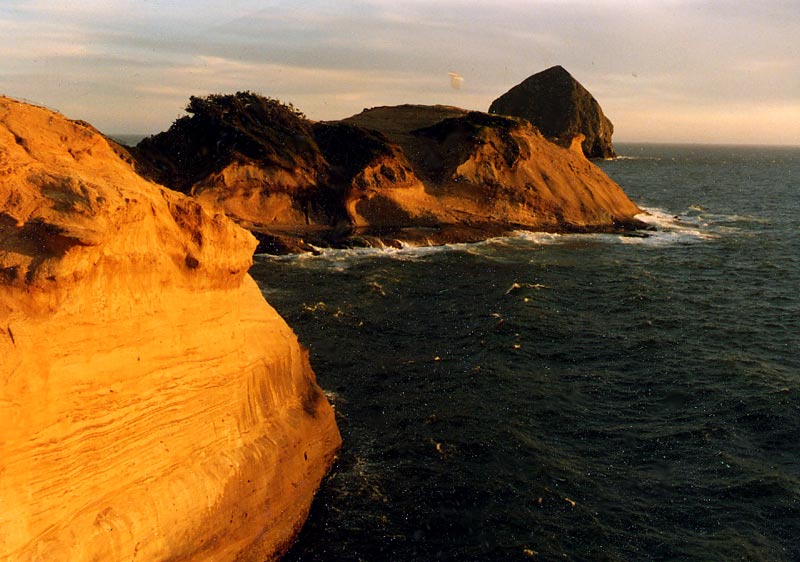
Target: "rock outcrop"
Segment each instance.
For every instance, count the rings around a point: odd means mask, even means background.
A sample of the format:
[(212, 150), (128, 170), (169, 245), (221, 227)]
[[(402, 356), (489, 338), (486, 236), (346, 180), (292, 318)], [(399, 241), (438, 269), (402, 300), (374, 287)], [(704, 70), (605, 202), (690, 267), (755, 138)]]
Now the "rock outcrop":
[(145, 139), (132, 150), (144, 175), (175, 190), (219, 203), (229, 215), (244, 221), (283, 224), (322, 222), (332, 221), (326, 199), (318, 192), (327, 172), (327, 163), (313, 139), (311, 124), (293, 107), (245, 91), (234, 96), (214, 95), (204, 98), (192, 97), (186, 109), (190, 115), (177, 120), (168, 131)]
[(531, 76), (492, 102), (488, 113), (521, 117), (531, 122), (550, 140), (562, 146), (569, 147), (574, 137), (580, 134), (584, 135), (582, 145), (585, 155), (590, 158), (615, 158), (615, 152), (612, 144), (613, 124), (604, 114), (599, 104), (591, 94), (561, 66), (555, 66)]
[(248, 272), (256, 242), (249, 233), (197, 201), (145, 180), (134, 172), (128, 155), (86, 124), (68, 120), (53, 112), (0, 97), (0, 418), (0, 561), (44, 560), (268, 560), (285, 550), (304, 520), (313, 495), (341, 442), (331, 408), (317, 384), (306, 355), (290, 328), (266, 302)]
[(597, 231), (638, 225), (633, 216), (641, 212), (617, 185), (578, 151), (560, 148), (546, 141), (534, 126), (521, 119), (439, 106), (408, 106), (373, 108), (345, 121), (380, 130), (401, 147), (424, 184), (427, 198), (417, 203), (426, 208), (438, 224), (457, 224), (480, 225), (488, 230), (494, 225), (533, 230)]
[(453, 107), (405, 105), (370, 109), (340, 122), (311, 123), (291, 107), (245, 92), (230, 96), (211, 96), (202, 101), (194, 97), (188, 109), (192, 114), (177, 121), (170, 130), (142, 142), (133, 150), (141, 173), (220, 207), (231, 217), (254, 232), (262, 242), (261, 250), (277, 252), (308, 249), (313, 245), (341, 245), (401, 241), (428, 243), (477, 240), (519, 229), (562, 231), (613, 230), (641, 225), (633, 217), (640, 212), (617, 185), (578, 151), (560, 148), (547, 141), (534, 126), (522, 119), (472, 112)]
[(400, 150), (379, 133), (340, 123), (313, 123), (291, 106), (247, 92), (240, 92), (234, 95), (213, 95), (206, 98), (192, 98), (187, 110), (190, 115), (177, 120), (169, 130), (144, 140), (132, 149), (140, 173), (167, 186), (218, 206), (230, 217), (256, 234), (264, 251), (282, 252), (309, 249), (304, 238), (323, 245), (337, 244), (355, 228), (393, 223), (402, 212), (384, 194), (384, 190), (421, 192), (422, 186)]

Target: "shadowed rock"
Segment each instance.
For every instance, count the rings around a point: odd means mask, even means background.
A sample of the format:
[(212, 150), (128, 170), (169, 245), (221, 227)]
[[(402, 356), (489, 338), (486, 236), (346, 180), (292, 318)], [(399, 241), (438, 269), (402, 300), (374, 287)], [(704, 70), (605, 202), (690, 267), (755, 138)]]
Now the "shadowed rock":
[(531, 122), (550, 140), (562, 146), (569, 147), (574, 137), (580, 134), (584, 135), (582, 142), (583, 151), (587, 157), (612, 158), (616, 156), (612, 143), (613, 125), (603, 112), (600, 106), (593, 96), (561, 66), (555, 66), (531, 76), (492, 102), (489, 113), (521, 117)]

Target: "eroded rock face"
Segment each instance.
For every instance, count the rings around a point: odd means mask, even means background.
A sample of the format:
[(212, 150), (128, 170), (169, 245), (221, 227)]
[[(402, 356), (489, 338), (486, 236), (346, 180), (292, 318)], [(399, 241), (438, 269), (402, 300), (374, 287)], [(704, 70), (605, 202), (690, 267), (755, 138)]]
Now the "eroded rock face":
[(483, 224), (487, 230), (493, 225), (536, 230), (598, 230), (637, 223), (633, 218), (640, 211), (617, 185), (578, 151), (560, 148), (545, 140), (538, 130), (525, 120), (440, 106), (407, 106), (373, 108), (345, 121), (381, 130), (407, 154), (416, 174), (424, 181), (426, 199), (420, 199), (415, 203), (428, 209), (439, 224)]
[[(615, 183), (577, 151), (559, 148), (546, 140), (525, 120), (466, 111), (455, 107), (409, 105), (373, 108), (339, 122), (312, 123), (289, 107), (245, 92), (229, 96), (211, 96), (202, 104), (194, 102), (195, 115), (180, 120), (168, 131), (143, 142), (134, 150), (141, 172), (216, 205), (260, 237), (262, 250), (276, 253), (313, 249), (312, 245), (342, 245), (396, 242), (435, 243), (478, 240), (518, 229), (541, 230), (610, 230), (635, 224), (633, 217), (640, 212)], [(210, 155), (208, 161), (191, 155), (198, 151)]]
[(248, 272), (255, 241), (249, 233), (192, 199), (146, 181), (134, 172), (126, 155), (90, 127), (37, 107), (0, 97), (0, 417), (0, 560), (265, 560), (286, 549), (305, 518), (312, 497), (340, 442), (333, 414), (291, 329), (264, 300)]
[(561, 66), (555, 66), (531, 76), (492, 102), (488, 112), (496, 114), (521, 117), (531, 122), (549, 139), (565, 147), (569, 147), (574, 137), (580, 134), (585, 135), (582, 144), (586, 157), (612, 158), (616, 155), (612, 144), (613, 124), (604, 114), (599, 104), (591, 94)]
[(177, 120), (169, 130), (144, 140), (132, 150), (140, 174), (215, 205), (240, 224), (255, 232), (262, 244), (260, 250), (280, 252), (308, 249), (304, 237), (325, 245), (339, 242), (355, 229), (366, 227), (391, 227), (409, 222), (409, 217), (395, 202), (396, 197), (406, 197), (422, 192), (422, 185), (401, 151), (382, 134), (343, 123), (312, 123), (291, 106), (247, 92), (229, 95), (213, 95), (206, 98), (192, 98), (187, 109), (190, 115)]

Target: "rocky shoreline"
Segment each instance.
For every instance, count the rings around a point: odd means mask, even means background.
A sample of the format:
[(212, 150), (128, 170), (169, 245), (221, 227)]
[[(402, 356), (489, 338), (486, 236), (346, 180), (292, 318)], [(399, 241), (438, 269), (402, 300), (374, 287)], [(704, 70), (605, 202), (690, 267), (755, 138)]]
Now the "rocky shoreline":
[(247, 92), (192, 99), (187, 109), (191, 115), (180, 119), (167, 131), (148, 138), (129, 149), (140, 174), (219, 208), (228, 216), (251, 231), (260, 241), (259, 251), (281, 253), (305, 251), (314, 246), (343, 247), (401, 242), (432, 244), (474, 241), (518, 230), (558, 232), (624, 232), (644, 226), (634, 217), (641, 212), (620, 188), (582, 154), (583, 133), (576, 133), (567, 148), (547, 139), (527, 120), (451, 107), (408, 105), (372, 108), (338, 122), (311, 122), (292, 106)]
[(429, 227), (357, 228), (341, 232), (326, 228), (297, 228), (280, 231), (250, 224), (243, 224), (259, 242), (255, 252), (261, 254), (284, 255), (304, 253), (317, 253), (322, 249), (340, 249), (417, 246), (421, 247), (451, 244), (480, 242), (495, 237), (512, 236), (523, 231), (565, 234), (616, 234), (635, 237), (647, 237), (654, 227), (633, 217), (627, 221), (602, 226), (584, 227), (565, 225), (532, 229), (524, 225), (488, 223), (446, 225)]
[(5, 421), (0, 430), (1, 560), (261, 560), (278, 558), (293, 541), (306, 516), (314, 493), (342, 443), (331, 407), (318, 385), (306, 351), (248, 274), (254, 251), (279, 254), (315, 251), (322, 247), (428, 245), (478, 241), (519, 231), (635, 233), (648, 227), (635, 218), (642, 211), (584, 154), (586, 134), (577, 130), (546, 137), (527, 119), (442, 106), (407, 105), (372, 108), (337, 122), (312, 122), (292, 106), (248, 92), (190, 98), (187, 113), (168, 130), (129, 148), (115, 143), (87, 124), (35, 106), (0, 96), (0, 413)]

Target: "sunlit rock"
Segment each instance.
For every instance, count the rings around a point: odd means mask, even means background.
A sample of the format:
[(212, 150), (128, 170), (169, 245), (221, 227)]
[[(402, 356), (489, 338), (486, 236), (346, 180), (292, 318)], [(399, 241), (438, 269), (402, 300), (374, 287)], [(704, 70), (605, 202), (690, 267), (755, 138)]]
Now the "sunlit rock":
[(292, 331), (266, 301), (247, 272), (256, 242), (248, 232), (195, 200), (144, 180), (133, 171), (127, 154), (88, 126), (43, 109), (0, 97), (0, 419), (0, 560), (96, 561), (137, 560), (267, 560), (286, 549), (303, 522), (314, 493), (341, 442), (330, 406), (316, 383), (305, 352)]

